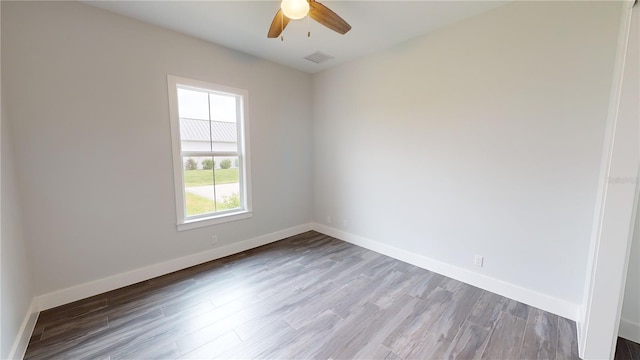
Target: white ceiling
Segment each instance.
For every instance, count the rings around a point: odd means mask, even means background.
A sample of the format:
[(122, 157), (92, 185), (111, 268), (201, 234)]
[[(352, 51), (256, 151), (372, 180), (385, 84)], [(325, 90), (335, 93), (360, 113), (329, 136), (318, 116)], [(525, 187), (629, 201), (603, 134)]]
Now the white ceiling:
[[(328, 29), (312, 20), (305, 19), (292, 21), (284, 31), (284, 40), (267, 38), (266, 34), (273, 18), (279, 7), (279, 1), (86, 1), (91, 5), (199, 38), (309, 73), (314, 73), (377, 50), (385, 48), (507, 3), (503, 1), (342, 1), (319, 0), (352, 25), (352, 30), (345, 35), (341, 35)], [(302, 58), (317, 51), (330, 55), (334, 58), (321, 64), (316, 64)], [(311, 38), (307, 37), (308, 28), (311, 32)]]

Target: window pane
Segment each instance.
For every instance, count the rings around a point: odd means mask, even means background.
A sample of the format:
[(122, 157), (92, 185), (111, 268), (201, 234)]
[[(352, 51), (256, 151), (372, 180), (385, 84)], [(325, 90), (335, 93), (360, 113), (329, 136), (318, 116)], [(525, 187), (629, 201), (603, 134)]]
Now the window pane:
[(211, 145), (212, 151), (238, 151), (237, 138), (237, 131), (236, 122), (215, 121), (211, 121)]
[(181, 147), (181, 151), (237, 151), (237, 98), (233, 96), (210, 93), (206, 91), (178, 88)]
[(209, 103), (208, 92), (181, 88), (178, 88), (178, 103), (180, 123), (181, 151), (211, 151), (211, 130), (209, 118)]
[(217, 94), (210, 94), (211, 128), (212, 151), (237, 151), (237, 129), (236, 122), (237, 98), (233, 96)]
[(239, 169), (238, 167), (239, 163), (238, 157), (215, 157), (216, 165), (214, 170), (215, 174), (215, 195), (217, 211), (224, 211), (241, 208), (243, 205), (240, 196)]
[(211, 151), (210, 120), (204, 120), (185, 118), (180, 118), (181, 151)]
[(181, 88), (177, 88), (178, 96), (179, 117), (182, 118), (209, 120), (208, 110), (209, 106), (207, 95), (207, 92)]
[(237, 99), (235, 96), (222, 95), (218, 94), (210, 94), (211, 118), (213, 121), (232, 122), (236, 123), (237, 119), (236, 113), (237, 107), (236, 103)]
[(185, 193), (186, 216), (194, 216), (215, 212), (214, 191), (214, 166), (212, 157), (183, 157), (184, 169)]

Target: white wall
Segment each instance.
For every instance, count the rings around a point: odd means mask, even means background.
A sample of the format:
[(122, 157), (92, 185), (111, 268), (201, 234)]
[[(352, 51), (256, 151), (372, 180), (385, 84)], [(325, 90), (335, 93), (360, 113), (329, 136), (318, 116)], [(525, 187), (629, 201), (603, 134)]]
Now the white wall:
[[(620, 327), (620, 336), (636, 342), (640, 343), (640, 208), (637, 207), (634, 230), (630, 252)], [(640, 8), (636, 5), (633, 10), (630, 28), (629, 41), (626, 60), (627, 62), (624, 80), (632, 84), (626, 88), (623, 88), (628, 91), (625, 94), (628, 98), (626, 107), (621, 109), (627, 111), (621, 115), (625, 115), (631, 119), (635, 119), (637, 124), (640, 114), (640, 103), (638, 100), (640, 97)], [(640, 151), (639, 144), (636, 147), (636, 154)], [(637, 134), (636, 139), (637, 141), (640, 134)], [(638, 176), (634, 180), (639, 181)]]
[[(516, 2), (392, 48), (324, 72), (314, 76), (314, 220), (326, 224), (326, 216), (332, 216), (332, 227), (483, 275), (575, 305), (576, 314), (582, 298), (591, 227), (619, 24), (622, 5), (614, 2)], [(484, 268), (473, 267), (474, 253), (485, 256)]]
[[(309, 75), (199, 40), (75, 2), (2, 3), (2, 80), (14, 130), (15, 160), (18, 179), (22, 186), (25, 234), (30, 243), (37, 294), (42, 294), (209, 249), (212, 234), (217, 234), (220, 247), (311, 221), (310, 121), (311, 81)], [(248, 90), (254, 215), (251, 219), (177, 233), (176, 223), (167, 86), (167, 73)]]
[(20, 204), (16, 179), (16, 166), (13, 158), (10, 131), (7, 125), (7, 116), (6, 107), (2, 105), (1, 127), (0, 131), (1, 137), (0, 161), (1, 165), (1, 207), (0, 212), (1, 216), (0, 281), (0, 335), (0, 359), (8, 359), (11, 351), (21, 350), (13, 347), (17, 343), (24, 320), (30, 316), (29, 308), (35, 293), (34, 293), (28, 254), (28, 250), (22, 228), (22, 210)]

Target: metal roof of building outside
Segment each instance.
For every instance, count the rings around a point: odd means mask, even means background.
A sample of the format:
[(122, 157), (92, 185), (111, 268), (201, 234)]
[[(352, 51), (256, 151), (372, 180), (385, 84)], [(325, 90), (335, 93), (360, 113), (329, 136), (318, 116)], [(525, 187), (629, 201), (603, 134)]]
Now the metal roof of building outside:
[(186, 118), (180, 118), (180, 132), (182, 141), (190, 141), (237, 142), (237, 130), (236, 123), (231, 122), (203, 120)]

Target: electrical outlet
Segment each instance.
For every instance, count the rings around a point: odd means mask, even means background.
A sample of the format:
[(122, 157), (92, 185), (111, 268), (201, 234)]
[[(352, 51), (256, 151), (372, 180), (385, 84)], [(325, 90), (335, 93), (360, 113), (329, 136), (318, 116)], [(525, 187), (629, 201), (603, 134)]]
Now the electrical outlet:
[(211, 238), (211, 243), (212, 245), (216, 245), (218, 242), (218, 240), (217, 235), (213, 235)]
[(475, 255), (474, 258), (474, 264), (479, 267), (483, 267), (483, 256), (479, 255)]
[(331, 224), (332, 222), (331, 216), (327, 216), (326, 220), (327, 224)]
[(347, 228), (348, 224), (348, 220), (344, 219), (343, 222), (343, 227), (346, 228)]

